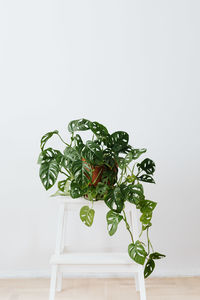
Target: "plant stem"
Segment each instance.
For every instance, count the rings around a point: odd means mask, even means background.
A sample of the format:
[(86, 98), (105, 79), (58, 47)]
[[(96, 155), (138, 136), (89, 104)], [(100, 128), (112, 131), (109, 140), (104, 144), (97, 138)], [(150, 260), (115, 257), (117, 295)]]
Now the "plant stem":
[(70, 146), (70, 145), (65, 142), (62, 138), (58, 132), (57, 136), (58, 135), (60, 139), (65, 145)]
[(119, 184), (121, 184), (124, 174), (125, 169), (123, 168), (121, 172), (121, 175), (119, 180)]
[(65, 172), (60, 170), (60, 174), (61, 173), (67, 176), (68, 178), (69, 175), (65, 173)]
[(97, 176), (94, 181), (93, 184), (95, 184), (101, 173), (102, 173), (103, 169), (99, 169), (101, 170), (99, 171)]
[(113, 168), (107, 163), (103, 163), (111, 169)]
[(149, 228), (147, 228), (147, 234), (148, 248), (148, 256), (150, 252), (150, 246), (149, 233)]
[(123, 216), (124, 214), (123, 220), (125, 221), (127, 230), (129, 231), (131, 238), (133, 245), (134, 243), (133, 235), (130, 229), (130, 225), (128, 224), (125, 212), (124, 208), (123, 211)]
[(147, 228), (147, 233), (148, 247), (148, 255), (150, 252), (150, 246), (151, 248), (154, 253), (154, 250), (151, 242), (149, 236), (149, 228)]
[(128, 165), (127, 167), (128, 169), (131, 173), (132, 175), (132, 171), (130, 167)]
[(149, 239), (149, 242), (153, 252), (154, 252), (154, 251), (151, 241)]

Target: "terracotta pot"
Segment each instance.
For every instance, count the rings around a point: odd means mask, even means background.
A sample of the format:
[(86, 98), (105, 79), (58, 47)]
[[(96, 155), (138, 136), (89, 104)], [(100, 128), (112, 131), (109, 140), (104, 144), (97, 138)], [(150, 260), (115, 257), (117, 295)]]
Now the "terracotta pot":
[[(100, 182), (102, 181), (102, 176), (104, 169), (105, 171), (107, 167), (106, 165), (102, 165), (100, 166), (90, 166), (92, 169), (92, 182), (88, 185), (92, 186), (91, 185), (95, 186)], [(113, 167), (113, 172), (117, 173), (118, 170), (117, 165), (114, 169)], [(83, 161), (86, 161), (84, 160), (86, 159), (82, 158)], [(87, 174), (86, 175), (89, 179), (89, 176)], [(110, 184), (109, 180), (108, 183), (109, 184)], [(86, 167), (85, 167), (86, 169), (88, 168)]]
[[(102, 174), (105, 167), (106, 166), (90, 166), (92, 169), (92, 182), (88, 185), (92, 185), (95, 186), (99, 183), (97, 182), (100, 182), (102, 178)], [(85, 161), (84, 157), (83, 159), (82, 157), (82, 161)], [(85, 168), (86, 170), (90, 170), (86, 167)], [(86, 175), (88, 178), (90, 177), (86, 174)], [(89, 164), (88, 165), (89, 167)]]

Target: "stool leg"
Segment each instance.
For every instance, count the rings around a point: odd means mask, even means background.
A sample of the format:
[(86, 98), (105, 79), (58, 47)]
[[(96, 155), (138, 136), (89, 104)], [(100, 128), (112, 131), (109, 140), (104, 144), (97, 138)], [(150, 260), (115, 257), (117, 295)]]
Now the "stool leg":
[(49, 300), (54, 300), (55, 296), (56, 286), (57, 279), (58, 267), (57, 265), (53, 265), (52, 267), (51, 276), (50, 289)]
[(136, 291), (139, 291), (140, 290), (139, 283), (139, 277), (138, 273), (135, 273), (134, 275), (135, 281)]
[(64, 236), (64, 229), (65, 213), (65, 206), (62, 204), (60, 207), (59, 211), (58, 220), (57, 234), (56, 241), (56, 247), (55, 252), (58, 256), (62, 251), (64, 249), (62, 249), (64, 245), (64, 240), (63, 242)]
[(144, 276), (142, 267), (140, 272), (139, 270), (138, 276), (139, 282), (140, 296), (140, 300), (146, 300), (146, 292), (145, 287)]
[(57, 283), (57, 289), (55, 289), (59, 292), (61, 292), (62, 288), (62, 280), (63, 274), (61, 270), (58, 270)]

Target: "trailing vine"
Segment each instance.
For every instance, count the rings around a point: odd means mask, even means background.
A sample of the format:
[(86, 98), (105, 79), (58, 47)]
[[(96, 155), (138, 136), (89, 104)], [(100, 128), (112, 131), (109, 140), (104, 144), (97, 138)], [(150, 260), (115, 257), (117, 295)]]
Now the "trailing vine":
[[(144, 191), (142, 183), (155, 183), (153, 176), (155, 169), (155, 164), (151, 159), (146, 158), (140, 162), (136, 162), (147, 150), (132, 147), (129, 143), (129, 134), (123, 131), (118, 131), (110, 134), (105, 126), (97, 122), (92, 122), (85, 119), (78, 119), (70, 122), (68, 126), (68, 130), (72, 136), (69, 144), (62, 138), (57, 130), (49, 132), (42, 137), (40, 145), (41, 151), (38, 161), (40, 165), (39, 175), (44, 188), (49, 191), (57, 181), (58, 191), (53, 195), (70, 196), (73, 198), (83, 197), (91, 202), (91, 206), (84, 205), (80, 211), (80, 217), (83, 223), (87, 226), (91, 226), (95, 215), (93, 204), (94, 201), (104, 201), (110, 210), (108, 212), (106, 216), (109, 236), (112, 236), (117, 230), (119, 223), (123, 220), (130, 235), (131, 242), (128, 247), (128, 253), (132, 260), (139, 264), (144, 265), (144, 277), (147, 278), (153, 271), (155, 267), (155, 261), (166, 256), (154, 251), (149, 236), (149, 230), (152, 225), (152, 215), (157, 203), (145, 198)], [(141, 232), (140, 236), (146, 231), (147, 246), (140, 240), (134, 240), (132, 232), (125, 213), (125, 206), (126, 202), (133, 204), (140, 212)], [(54, 136), (58, 136), (61, 141), (65, 146), (63, 153), (58, 150), (51, 148), (45, 148), (48, 140)], [(84, 142), (77, 131), (86, 131), (88, 130), (92, 131), (92, 139)], [(59, 175), (64, 178), (58, 180)]]

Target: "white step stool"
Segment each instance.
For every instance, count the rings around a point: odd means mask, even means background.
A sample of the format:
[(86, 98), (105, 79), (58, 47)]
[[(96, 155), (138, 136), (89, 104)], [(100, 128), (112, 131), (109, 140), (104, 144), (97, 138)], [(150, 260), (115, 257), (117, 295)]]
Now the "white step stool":
[[(51, 258), (50, 263), (52, 266), (49, 300), (54, 300), (56, 290), (61, 292), (62, 286), (62, 280), (63, 268), (67, 265), (67, 272), (74, 272), (78, 273), (82, 272), (89, 273), (122, 273), (120, 272), (130, 273), (131, 276), (135, 275), (136, 290), (140, 292), (140, 300), (146, 300), (145, 285), (143, 271), (143, 266), (137, 264), (129, 257), (128, 252), (124, 253), (64, 253), (64, 241), (66, 212), (75, 211), (79, 214), (80, 208), (85, 205), (90, 205), (89, 201), (85, 200), (84, 198), (74, 199), (70, 197), (62, 197), (60, 204), (56, 244), (55, 254)], [(130, 213), (131, 224), (134, 240), (137, 240), (139, 235), (138, 230), (137, 217), (137, 213), (134, 205), (126, 203), (126, 214)], [(104, 201), (94, 202), (94, 209), (96, 210), (105, 205)]]

